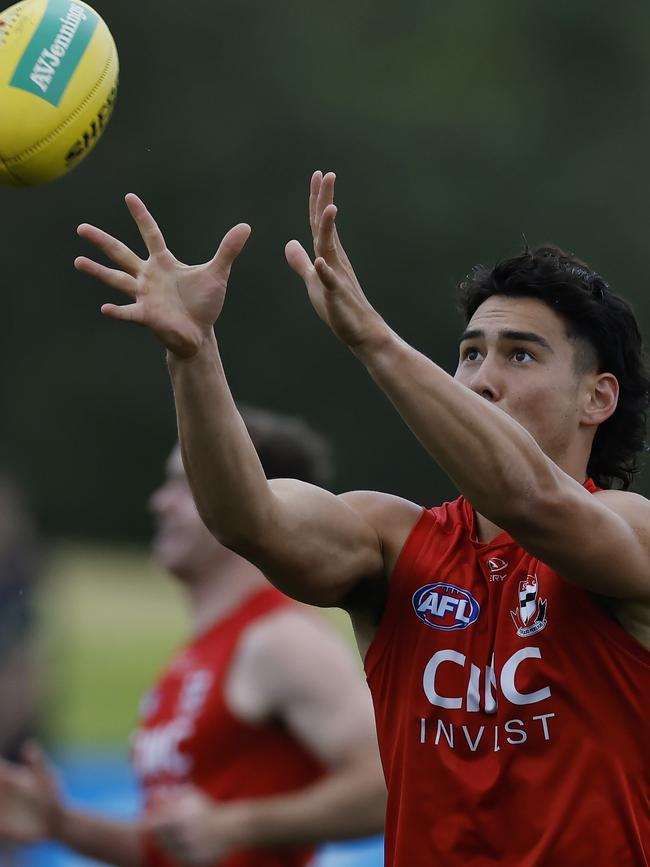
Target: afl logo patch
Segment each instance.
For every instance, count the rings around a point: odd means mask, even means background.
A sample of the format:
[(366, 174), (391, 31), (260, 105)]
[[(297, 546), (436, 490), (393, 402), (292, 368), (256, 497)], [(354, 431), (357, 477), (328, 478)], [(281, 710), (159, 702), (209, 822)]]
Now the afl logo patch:
[(428, 626), (438, 629), (447, 630), (464, 629), (476, 621), (480, 612), (480, 606), (470, 592), (451, 584), (438, 583), (424, 585), (414, 593), (412, 601), (415, 612), (420, 619)]

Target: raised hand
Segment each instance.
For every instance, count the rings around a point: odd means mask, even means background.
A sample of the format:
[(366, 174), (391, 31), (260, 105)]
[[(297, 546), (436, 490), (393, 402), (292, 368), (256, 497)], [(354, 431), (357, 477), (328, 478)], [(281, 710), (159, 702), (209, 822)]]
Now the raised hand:
[(224, 303), (228, 279), (233, 262), (242, 250), (250, 234), (250, 227), (246, 224), (237, 224), (226, 233), (214, 257), (207, 263), (189, 266), (176, 259), (167, 247), (162, 232), (142, 201), (135, 194), (128, 194), (124, 199), (148, 250), (148, 258), (142, 259), (122, 242), (96, 227), (82, 223), (77, 230), (79, 235), (93, 244), (119, 267), (112, 269), (83, 256), (74, 260), (75, 267), (129, 296), (132, 302), (124, 305), (104, 304), (100, 311), (108, 317), (133, 322), (148, 327), (168, 349), (180, 357), (189, 358), (195, 354), (207, 337), (211, 336), (214, 323), (220, 315)]
[(54, 832), (61, 808), (56, 778), (39, 747), (30, 743), (23, 751), (25, 765), (19, 765), (0, 760), (0, 839), (21, 843), (33, 842), (54, 836)]
[(328, 173), (324, 176), (318, 170), (311, 178), (309, 201), (309, 217), (313, 240), (315, 258), (313, 262), (298, 241), (292, 240), (287, 244), (285, 252), (288, 263), (302, 278), (305, 283), (311, 303), (320, 317), (342, 341), (353, 349), (385, 330), (386, 325), (367, 300), (339, 238), (336, 226), (337, 207), (333, 202), (335, 179), (334, 173)]

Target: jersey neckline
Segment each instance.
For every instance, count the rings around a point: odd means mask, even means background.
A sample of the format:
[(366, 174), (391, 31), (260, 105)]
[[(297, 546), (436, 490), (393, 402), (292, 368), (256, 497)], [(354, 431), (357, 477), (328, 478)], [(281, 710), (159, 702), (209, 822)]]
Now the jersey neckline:
[[(484, 551), (492, 547), (501, 548), (505, 546), (518, 545), (515, 539), (506, 531), (502, 530), (494, 537), (488, 541), (482, 541), (478, 539), (477, 526), (477, 514), (475, 509), (469, 502), (464, 495), (461, 495), (461, 508), (469, 534), (469, 540), (476, 549)], [(589, 476), (581, 485), (590, 493), (596, 493), (601, 490)]]

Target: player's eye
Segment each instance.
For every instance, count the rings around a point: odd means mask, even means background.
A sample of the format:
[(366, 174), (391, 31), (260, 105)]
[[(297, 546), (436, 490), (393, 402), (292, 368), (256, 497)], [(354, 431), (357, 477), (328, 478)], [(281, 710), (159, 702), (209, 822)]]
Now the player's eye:
[(534, 360), (534, 358), (531, 353), (524, 349), (519, 348), (514, 350), (511, 354), (512, 359), (519, 363), (525, 363)]
[(463, 348), (461, 352), (461, 356), (462, 360), (473, 361), (477, 361), (480, 357), (480, 351), (475, 347), (469, 346)]

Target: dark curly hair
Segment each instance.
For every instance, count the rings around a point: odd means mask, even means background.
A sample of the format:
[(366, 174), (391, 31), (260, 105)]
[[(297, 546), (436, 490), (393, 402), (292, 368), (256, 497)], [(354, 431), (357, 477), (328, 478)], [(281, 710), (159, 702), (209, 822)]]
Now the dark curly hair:
[(639, 327), (632, 309), (626, 301), (612, 291), (605, 280), (585, 263), (556, 246), (549, 245), (525, 250), (518, 256), (500, 261), (492, 270), (480, 265), (459, 285), (461, 310), (467, 323), (482, 303), (493, 295), (536, 298), (546, 304), (563, 318), (577, 344), (576, 368), (583, 371), (595, 364), (599, 371), (613, 374), (618, 381), (620, 389), (618, 404), (613, 415), (599, 426), (595, 436), (588, 465), (588, 473), (599, 487), (628, 489), (639, 468), (639, 453), (645, 449), (646, 414), (650, 401), (650, 383)]

